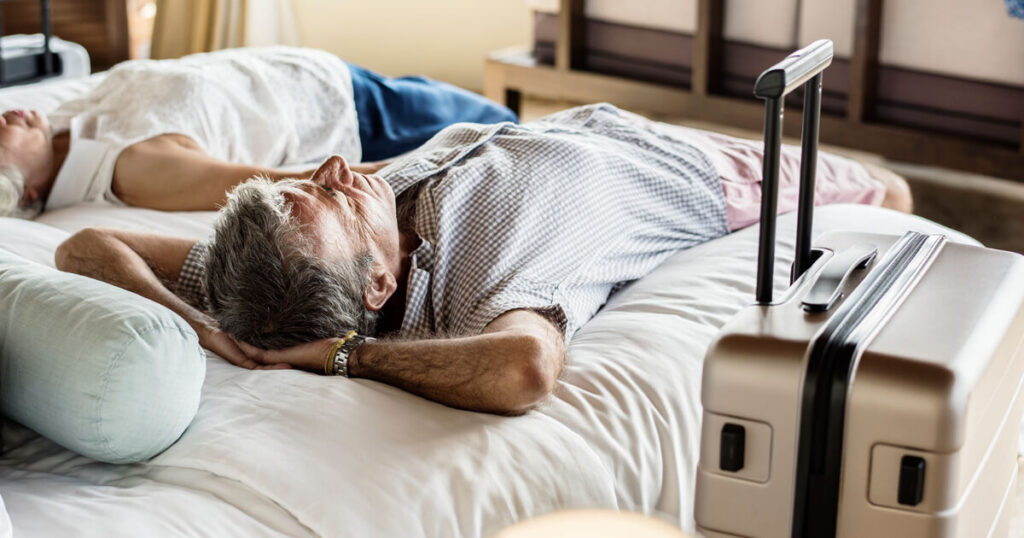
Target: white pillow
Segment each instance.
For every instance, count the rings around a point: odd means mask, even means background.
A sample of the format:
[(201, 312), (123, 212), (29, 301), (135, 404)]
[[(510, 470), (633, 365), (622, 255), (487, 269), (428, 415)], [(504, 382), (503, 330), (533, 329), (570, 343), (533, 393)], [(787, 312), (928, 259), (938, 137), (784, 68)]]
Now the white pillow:
[(2, 498), (0, 498), (0, 538), (9, 538), (13, 536), (13, 527)]
[(159, 304), (119, 288), (83, 276), (61, 272), (27, 260), (0, 248), (0, 413), (31, 428), (67, 448), (97, 460), (114, 463), (138, 462), (160, 453), (180, 437), (197, 412), (207, 363), (196, 334), (183, 319)]

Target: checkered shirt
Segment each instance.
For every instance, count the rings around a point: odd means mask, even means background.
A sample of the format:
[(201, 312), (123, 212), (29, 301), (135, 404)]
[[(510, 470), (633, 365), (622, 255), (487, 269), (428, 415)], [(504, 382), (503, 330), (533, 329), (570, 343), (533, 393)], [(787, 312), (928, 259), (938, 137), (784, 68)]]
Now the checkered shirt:
[[(412, 254), (404, 315), (399, 335), (412, 337), (477, 334), (497, 316), (514, 309), (538, 310), (561, 327), (567, 339), (601, 307), (613, 291), (651, 271), (672, 253), (728, 233), (721, 182), (706, 155), (688, 143), (655, 130), (650, 121), (604, 104), (573, 108), (526, 125), (502, 124), (493, 125), (457, 124), (444, 130), (418, 150), (380, 170), (398, 195), (414, 187), (412, 227), (423, 241)], [(177, 289), (201, 297), (201, 261), (205, 248), (200, 244), (190, 254)]]
[(184, 261), (177, 281), (168, 285), (169, 289), (179, 297), (191, 305), (204, 311), (210, 311), (208, 297), (205, 288), (205, 262), (208, 250), (208, 243), (200, 240), (191, 248)]

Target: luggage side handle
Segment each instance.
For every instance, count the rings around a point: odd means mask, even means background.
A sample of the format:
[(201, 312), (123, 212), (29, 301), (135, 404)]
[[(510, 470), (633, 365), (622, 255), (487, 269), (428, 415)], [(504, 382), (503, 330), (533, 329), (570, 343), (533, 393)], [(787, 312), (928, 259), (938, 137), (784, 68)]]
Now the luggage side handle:
[(856, 270), (865, 268), (871, 264), (877, 256), (878, 250), (875, 245), (867, 244), (857, 244), (828, 260), (821, 273), (810, 291), (802, 302), (804, 310), (811, 312), (825, 312), (832, 308), (842, 296), (841, 289), (852, 274)]

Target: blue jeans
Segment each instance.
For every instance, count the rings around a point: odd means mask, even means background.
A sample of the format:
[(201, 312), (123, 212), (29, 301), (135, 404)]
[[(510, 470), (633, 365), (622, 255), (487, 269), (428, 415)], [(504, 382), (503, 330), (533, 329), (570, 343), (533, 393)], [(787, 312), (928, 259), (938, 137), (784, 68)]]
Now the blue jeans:
[(363, 161), (379, 161), (404, 153), (420, 146), (438, 132), (449, 125), (460, 122), (486, 123), (517, 122), (517, 117), (511, 110), (472, 92), (441, 82), (418, 76), (411, 76), (395, 78), (386, 77), (352, 64), (348, 64), (351, 74), (356, 112), (358, 117)]

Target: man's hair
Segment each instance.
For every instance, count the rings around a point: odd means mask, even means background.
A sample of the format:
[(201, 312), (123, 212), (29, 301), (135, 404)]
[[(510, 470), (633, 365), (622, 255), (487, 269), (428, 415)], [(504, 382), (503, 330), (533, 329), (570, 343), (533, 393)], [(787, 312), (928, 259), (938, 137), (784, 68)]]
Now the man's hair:
[(19, 211), (19, 203), (23, 195), (24, 189), (25, 178), (21, 171), (15, 166), (4, 164), (0, 164), (0, 216), (15, 216)]
[(290, 206), (282, 194), (282, 189), (293, 188), (290, 181), (275, 183), (263, 178), (255, 178), (234, 188), (218, 218), (206, 261), (206, 287), (212, 314), (222, 330), (249, 344), (266, 349), (277, 349), (324, 338), (341, 336), (351, 328), (362, 334), (373, 334), (377, 314), (364, 308), (363, 291), (369, 280), (370, 255), (362, 254), (342, 264), (328, 262), (312, 253), (312, 241), (305, 237), (290, 216)]

